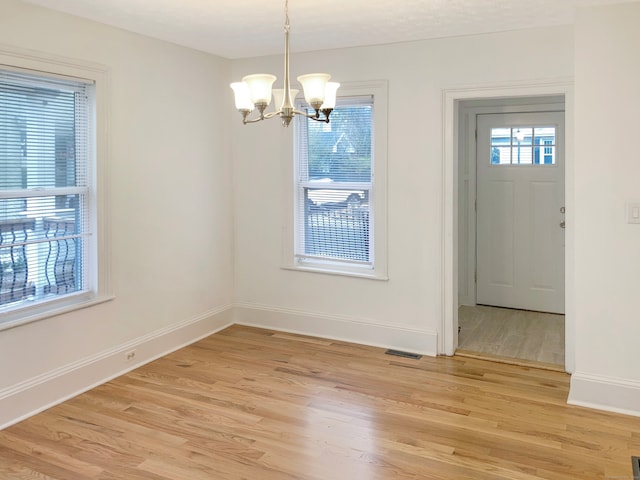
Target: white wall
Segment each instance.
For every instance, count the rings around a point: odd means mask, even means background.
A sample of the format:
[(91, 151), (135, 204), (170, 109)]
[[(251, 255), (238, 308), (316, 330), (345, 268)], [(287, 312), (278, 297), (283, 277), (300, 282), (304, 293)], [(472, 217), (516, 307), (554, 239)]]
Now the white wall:
[[(285, 208), (292, 181), (286, 176), (291, 160), (290, 140), (293, 129), (285, 131), (275, 119), (269, 124), (242, 126), (238, 117), (233, 131), (236, 217), (236, 293), (238, 321), (435, 354), (442, 331), (443, 311), (442, 259), (443, 137), (443, 89), (564, 78), (573, 75), (573, 30), (569, 27), (552, 28), (363, 48), (354, 48), (294, 55), (291, 60), (292, 76), (317, 71), (331, 72), (335, 80), (346, 82), (383, 79), (389, 81), (388, 218), (389, 282), (341, 277), (281, 269), (283, 237), (292, 234), (282, 229), (290, 212)], [(282, 57), (274, 56), (233, 62), (233, 78), (262, 71), (277, 74), (282, 82)]]
[(110, 89), (108, 101), (110, 109), (108, 151), (111, 185), (110, 196), (112, 289), (116, 299), (94, 307), (0, 332), (0, 426), (134, 365), (123, 361), (123, 349), (137, 348), (140, 363), (230, 323), (233, 291), (233, 251), (229, 122), (232, 105), (228, 90), (230, 62), (216, 57), (11, 0), (2, 0), (0, 7), (0, 44), (34, 51), (35, 55), (53, 55), (102, 64), (109, 69)]
[(640, 58), (638, 51), (640, 44), (640, 2), (630, 4), (584, 10), (577, 16), (575, 38), (575, 92), (576, 96), (575, 153), (575, 297), (576, 329), (576, 369), (572, 379), (570, 402), (640, 414), (640, 254), (640, 225), (626, 224), (625, 203), (629, 200), (640, 200), (640, 164), (636, 136), (640, 128), (638, 109), (640, 105)]

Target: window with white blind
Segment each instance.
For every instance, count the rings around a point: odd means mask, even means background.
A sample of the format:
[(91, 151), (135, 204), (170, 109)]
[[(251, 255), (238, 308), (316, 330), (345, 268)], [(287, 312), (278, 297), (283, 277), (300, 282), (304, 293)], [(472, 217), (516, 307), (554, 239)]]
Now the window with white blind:
[(384, 181), (386, 170), (386, 91), (382, 84), (365, 89), (342, 88), (329, 123), (300, 118), (296, 120), (294, 226), (294, 267), (381, 278), (386, 278), (386, 207)]
[(92, 114), (94, 102), (92, 82), (0, 68), (0, 324), (17, 321), (22, 317), (66, 304), (82, 301), (94, 290), (96, 247), (92, 238), (95, 234), (95, 194), (90, 172), (94, 165), (95, 149), (92, 143), (95, 136)]

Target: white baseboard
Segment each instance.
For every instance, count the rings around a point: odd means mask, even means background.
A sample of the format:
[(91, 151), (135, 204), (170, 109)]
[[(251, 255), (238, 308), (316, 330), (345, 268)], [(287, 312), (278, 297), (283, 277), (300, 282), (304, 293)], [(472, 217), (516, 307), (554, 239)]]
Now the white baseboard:
[(574, 373), (571, 378), (571, 383), (568, 404), (635, 416), (640, 416), (640, 382), (616, 378), (580, 373)]
[(244, 325), (313, 336), (385, 348), (393, 349), (430, 356), (436, 356), (438, 352), (437, 332), (429, 330), (421, 330), (399, 326), (372, 323), (346, 316), (331, 315), (260, 305), (236, 304), (235, 313), (235, 323)]
[[(221, 330), (233, 324), (233, 307), (227, 306), (192, 319), (164, 328), (79, 361), (51, 371), (0, 391), (0, 430), (108, 381), (140, 366)], [(135, 349), (135, 359), (130, 362), (125, 359), (126, 353)]]
[[(432, 356), (437, 355), (437, 332), (368, 322), (361, 319), (255, 305), (237, 305), (229, 306), (159, 330), (73, 363), (0, 390), (0, 430), (102, 384), (142, 365), (161, 357), (236, 323), (244, 325), (315, 336)], [(135, 358), (131, 362), (125, 359), (127, 353), (135, 349)]]
[[(344, 316), (329, 315), (261, 305), (235, 305), (227, 306), (192, 319), (167, 327), (95, 355), (0, 390), (0, 430), (119, 376), (129, 371), (217, 332), (235, 323), (239, 324), (320, 337), (433, 356), (437, 356), (438, 332), (383, 324), (370, 323), (361, 319)], [(636, 416), (640, 416), (640, 382), (577, 372), (572, 375), (568, 404)], [(134, 361), (125, 361), (125, 354), (135, 349)]]

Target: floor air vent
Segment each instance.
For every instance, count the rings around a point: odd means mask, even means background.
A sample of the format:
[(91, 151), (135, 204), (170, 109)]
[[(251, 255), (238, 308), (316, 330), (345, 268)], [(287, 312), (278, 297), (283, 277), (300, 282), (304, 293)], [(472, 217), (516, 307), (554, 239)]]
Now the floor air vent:
[(401, 351), (397, 350), (390, 349), (385, 352), (385, 354), (397, 356), (407, 358), (418, 360), (422, 358), (422, 355), (417, 354), (408, 352)]

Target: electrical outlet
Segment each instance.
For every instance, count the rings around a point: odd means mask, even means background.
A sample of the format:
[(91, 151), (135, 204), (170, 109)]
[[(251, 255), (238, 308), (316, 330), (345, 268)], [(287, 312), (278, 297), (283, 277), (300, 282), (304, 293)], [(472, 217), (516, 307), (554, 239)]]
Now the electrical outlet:
[(640, 202), (627, 202), (626, 215), (627, 213), (627, 223), (632, 224), (640, 224)]
[(131, 350), (125, 353), (125, 361), (127, 361), (128, 362), (133, 360), (136, 356), (136, 350), (134, 349), (135, 350)]

